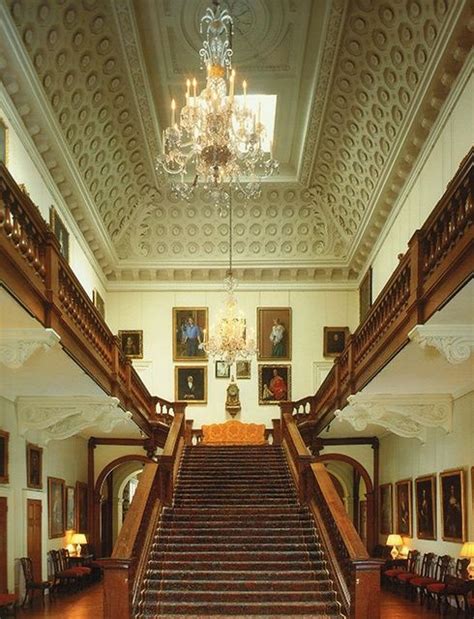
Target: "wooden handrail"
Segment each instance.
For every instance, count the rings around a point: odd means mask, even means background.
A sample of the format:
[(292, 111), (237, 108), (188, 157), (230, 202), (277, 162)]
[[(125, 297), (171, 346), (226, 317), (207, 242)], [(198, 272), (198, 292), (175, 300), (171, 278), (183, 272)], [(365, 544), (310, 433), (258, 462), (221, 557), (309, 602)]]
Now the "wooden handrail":
[(135, 494), (116, 542), (111, 557), (99, 560), (104, 570), (104, 619), (127, 619), (132, 616), (138, 600), (151, 547), (163, 507), (169, 504), (172, 498), (174, 485), (185, 440), (185, 416), (183, 411), (179, 411), (175, 413), (162, 455), (158, 458), (158, 463), (152, 462), (146, 464), (140, 478)]
[(367, 316), (347, 342), (346, 348), (336, 360), (330, 372), (315, 394), (292, 403), (292, 411), (307, 444), (331, 422), (337, 409), (343, 408), (347, 403), (348, 396), (362, 389), (408, 342), (408, 332), (418, 324), (423, 324), (453, 296), (473, 276), (474, 252), (473, 220), (474, 216), (474, 148), (470, 149), (442, 197), (421, 229), (415, 232), (409, 242), (407, 251), (401, 258), (399, 264), (373, 304)]
[(105, 392), (118, 398), (123, 408), (132, 412), (133, 419), (146, 435), (153, 438), (155, 445), (163, 446), (176, 409), (179, 404), (162, 400), (151, 395), (130, 363), (121, 350), (119, 343), (95, 307), (72, 270), (61, 254), (59, 243), (37, 208), (25, 192), (20, 189), (4, 165), (0, 162), (0, 281), (44, 327), (53, 328), (60, 337), (63, 348)]
[(281, 407), (282, 443), (301, 503), (307, 505), (313, 516), (331, 569), (331, 575), (341, 604), (346, 615), (354, 619), (380, 618), (380, 560), (371, 559), (344, 507), (344, 506), (324, 465), (318, 462), (309, 454), (292, 414), (291, 403), (283, 403)]

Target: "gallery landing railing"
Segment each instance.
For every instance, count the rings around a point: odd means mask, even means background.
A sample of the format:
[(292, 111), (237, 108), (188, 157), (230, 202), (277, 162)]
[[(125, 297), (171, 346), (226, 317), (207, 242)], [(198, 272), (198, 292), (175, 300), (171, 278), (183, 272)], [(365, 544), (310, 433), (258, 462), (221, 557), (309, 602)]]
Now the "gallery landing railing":
[(184, 406), (151, 395), (127, 358), (123, 355), (116, 337), (110, 330), (61, 253), (58, 241), (36, 206), (25, 192), (20, 189), (4, 165), (0, 163), (0, 281), (43, 326), (54, 329), (61, 339), (61, 345), (67, 352), (99, 385), (105, 392), (118, 398), (122, 407), (132, 413), (134, 421), (151, 440), (150, 450), (157, 446), (163, 446), (176, 411)]
[(423, 324), (455, 294), (473, 276), (474, 250), (473, 220), (474, 216), (474, 149), (470, 149), (442, 197), (421, 229), (416, 231), (409, 242), (407, 251), (401, 258), (395, 271), (373, 304), (367, 316), (349, 340), (342, 354), (336, 359), (330, 372), (316, 393), (292, 403), (293, 414), (307, 445), (333, 420), (335, 410), (345, 407), (349, 396), (363, 388), (407, 343), (410, 330), (418, 324)]

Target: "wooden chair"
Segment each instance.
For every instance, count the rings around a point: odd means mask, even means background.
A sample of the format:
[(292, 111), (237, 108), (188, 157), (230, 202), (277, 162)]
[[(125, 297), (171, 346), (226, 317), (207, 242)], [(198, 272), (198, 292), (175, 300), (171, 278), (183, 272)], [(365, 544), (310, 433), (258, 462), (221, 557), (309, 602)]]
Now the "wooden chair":
[(423, 604), (425, 597), (427, 597), (426, 590), (427, 586), (431, 584), (443, 584), (451, 562), (453, 558), (449, 555), (444, 555), (438, 557), (434, 563), (432, 563), (431, 572), (413, 579), (409, 583), (413, 593), (413, 597), (416, 598), (417, 593), (419, 593), (420, 599), (420, 604)]
[(83, 577), (82, 573), (75, 568), (70, 568), (66, 567), (62, 558), (59, 550), (51, 550), (47, 553), (50, 558), (53, 569), (53, 589), (55, 592), (62, 588), (64, 589), (79, 588)]
[(431, 599), (435, 600), (439, 611), (441, 611), (442, 601), (448, 607), (450, 597), (454, 597), (458, 611), (461, 609), (459, 598), (464, 599), (465, 607), (468, 603), (465, 599), (465, 584), (467, 567), (469, 563), (469, 559), (463, 559), (459, 558), (456, 562), (454, 572), (450, 574), (445, 574), (444, 582), (432, 583), (426, 586), (426, 590), (429, 605)]
[(398, 574), (396, 578), (399, 585), (401, 585), (404, 587), (405, 595), (407, 596), (414, 591), (410, 586), (410, 582), (415, 578), (429, 576), (431, 572), (431, 567), (435, 557), (435, 553), (424, 553), (419, 573), (409, 571)]
[(28, 603), (31, 607), (35, 591), (41, 591), (42, 595), (42, 602), (44, 607), (44, 599), (46, 589), (52, 596), (53, 582), (48, 580), (42, 581), (35, 581), (33, 573), (33, 566), (31, 558), (27, 557), (21, 557), (20, 561), (24, 577), (25, 585), (25, 595), (22, 604), (22, 608)]
[(400, 560), (388, 561), (388, 568), (382, 572), (383, 582), (387, 583), (390, 587), (400, 583), (397, 579), (398, 575), (402, 573), (409, 573), (416, 574), (416, 569), (420, 554), (418, 550), (414, 549), (409, 551), (406, 560), (403, 560), (403, 564)]
[(14, 594), (0, 593), (0, 617), (16, 616), (16, 608), (17, 596)]
[(85, 579), (90, 580), (91, 572), (91, 568), (85, 565), (79, 564), (73, 565), (71, 559), (70, 554), (68, 550), (62, 547), (59, 551), (62, 563), (63, 569), (69, 570), (70, 569), (74, 570), (79, 575), (81, 584)]

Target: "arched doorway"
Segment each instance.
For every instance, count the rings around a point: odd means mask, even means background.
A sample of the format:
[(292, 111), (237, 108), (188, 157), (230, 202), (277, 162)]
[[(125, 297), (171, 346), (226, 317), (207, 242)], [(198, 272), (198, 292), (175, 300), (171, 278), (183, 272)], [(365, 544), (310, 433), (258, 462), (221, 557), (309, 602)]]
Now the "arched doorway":
[[(350, 489), (344, 501), (347, 511), (353, 522), (355, 527), (370, 553), (373, 551), (377, 538), (377, 524), (375, 520), (375, 497), (373, 484), (369, 474), (363, 465), (356, 460), (347, 455), (335, 453), (321, 454), (317, 460), (325, 463), (330, 474), (334, 475), (339, 472), (337, 476), (341, 482), (341, 477), (346, 479), (346, 487)], [(350, 484), (347, 473), (350, 469), (352, 479)], [(346, 475), (342, 471), (342, 466), (346, 467)]]
[(127, 485), (133, 478), (137, 481), (145, 463), (149, 461), (147, 457), (137, 454), (131, 454), (114, 460), (104, 467), (97, 479), (94, 490), (94, 542), (97, 554), (103, 557), (110, 556), (116, 539), (122, 524), (124, 493)]

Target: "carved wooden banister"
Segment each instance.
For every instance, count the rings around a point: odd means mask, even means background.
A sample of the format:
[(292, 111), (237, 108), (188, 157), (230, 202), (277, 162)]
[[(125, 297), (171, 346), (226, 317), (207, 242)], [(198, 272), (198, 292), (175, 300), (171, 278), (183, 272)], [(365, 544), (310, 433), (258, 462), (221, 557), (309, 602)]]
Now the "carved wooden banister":
[(185, 440), (185, 416), (183, 411), (175, 411), (173, 421), (162, 454), (158, 459), (158, 463), (152, 462), (146, 464), (140, 478), (135, 494), (119, 534), (110, 558), (99, 560), (104, 570), (104, 619), (128, 619), (132, 616), (142, 585), (149, 554), (158, 522), (163, 506), (169, 504), (173, 493), (173, 489)]
[(474, 149), (470, 149), (442, 197), (421, 229), (415, 232), (409, 242), (407, 251), (401, 258), (397, 267), (373, 304), (365, 319), (348, 341), (345, 349), (335, 361), (333, 367), (315, 395), (293, 403), (293, 413), (307, 443), (331, 422), (335, 411), (346, 406), (348, 396), (362, 389), (407, 343), (409, 331), (418, 324), (423, 324), (439, 309), (472, 277), (474, 260), (474, 188)]
[(157, 399), (150, 394), (129, 361), (123, 354), (116, 338), (100, 315), (74, 273), (61, 254), (58, 241), (32, 201), (18, 186), (4, 165), (0, 162), (0, 281), (43, 326), (53, 328), (61, 338), (61, 345), (67, 352), (99, 385), (105, 392), (118, 398), (125, 410), (130, 410), (136, 423), (147, 436), (151, 436), (158, 445), (163, 446), (173, 418), (174, 403), (167, 403), (165, 412), (161, 403), (157, 415)]
[(315, 458), (309, 454), (292, 414), (292, 403), (282, 403), (281, 407), (282, 413), (282, 445), (287, 457), (290, 471), (297, 487), (300, 502), (307, 505), (313, 515), (331, 570), (331, 575), (345, 614), (354, 619), (365, 619), (369, 617), (376, 619), (380, 616), (379, 604), (380, 582), (380, 561), (369, 558), (367, 551), (346, 511), (330, 477), (322, 463), (315, 462)]

